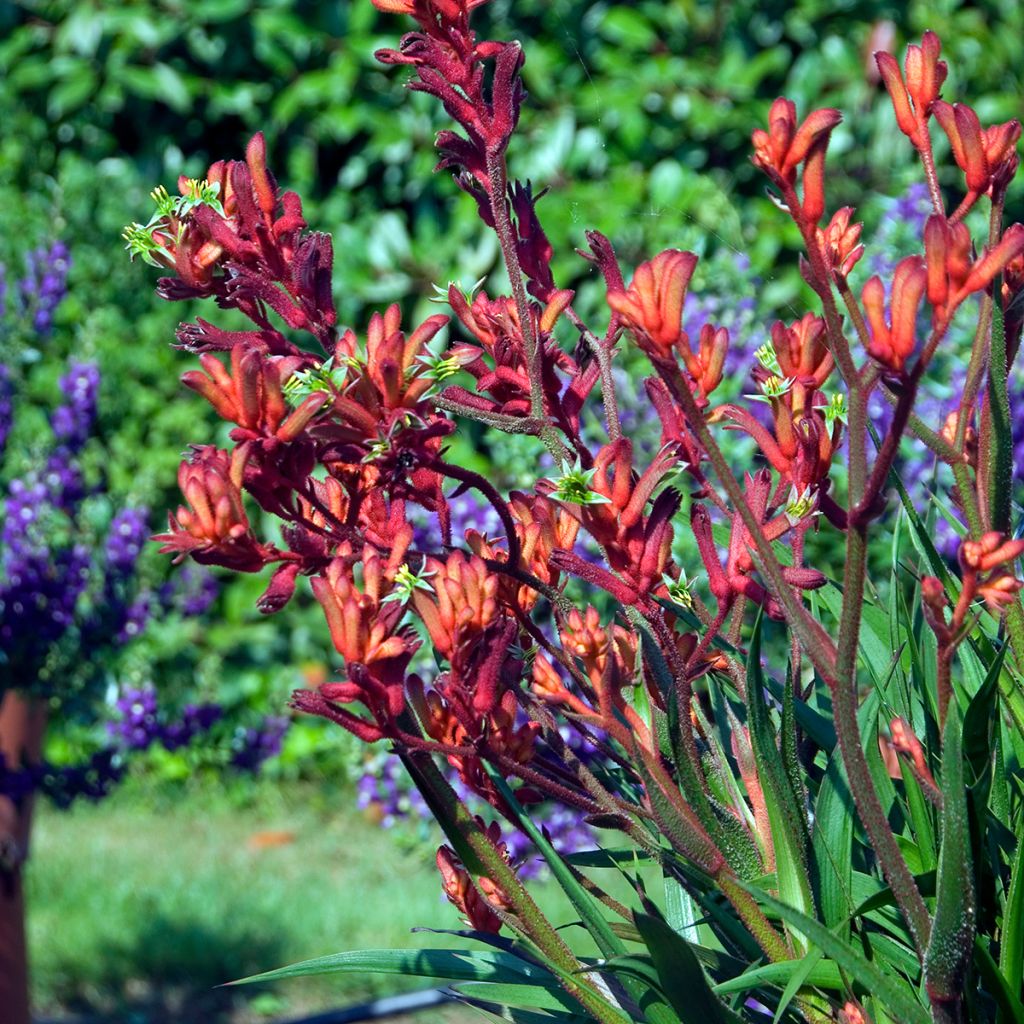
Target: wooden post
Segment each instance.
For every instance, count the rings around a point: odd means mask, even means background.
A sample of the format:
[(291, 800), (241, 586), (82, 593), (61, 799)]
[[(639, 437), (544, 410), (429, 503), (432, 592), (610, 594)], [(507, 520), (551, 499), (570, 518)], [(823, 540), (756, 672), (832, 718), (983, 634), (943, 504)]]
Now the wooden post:
[[(23, 867), (28, 855), (32, 804), (31, 796), (18, 804), (8, 797), (0, 796), (0, 1021), (4, 1024), (30, 1024), (28, 969), (23, 881)], [(46, 721), (45, 702), (8, 690), (0, 700), (0, 749), (8, 769), (39, 761)]]

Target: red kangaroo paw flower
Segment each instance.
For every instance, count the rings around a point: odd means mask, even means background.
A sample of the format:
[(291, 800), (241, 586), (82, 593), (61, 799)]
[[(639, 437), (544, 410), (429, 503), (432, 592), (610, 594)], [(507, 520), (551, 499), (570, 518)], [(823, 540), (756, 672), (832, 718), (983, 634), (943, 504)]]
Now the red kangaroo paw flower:
[(667, 250), (637, 268), (629, 288), (621, 291), (608, 291), (608, 302), (613, 311), (619, 314), (626, 326), (635, 332), (641, 344), (648, 343), (661, 355), (668, 355), (678, 343), (682, 334), (681, 321), (687, 287), (698, 260), (695, 254), (678, 250)]

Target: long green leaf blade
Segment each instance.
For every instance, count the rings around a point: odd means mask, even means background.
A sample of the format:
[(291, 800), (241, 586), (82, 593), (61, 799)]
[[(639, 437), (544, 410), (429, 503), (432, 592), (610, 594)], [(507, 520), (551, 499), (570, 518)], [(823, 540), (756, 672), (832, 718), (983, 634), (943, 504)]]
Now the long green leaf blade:
[(801, 932), (828, 957), (874, 995), (904, 1024), (931, 1024), (931, 1016), (925, 1008), (911, 996), (911, 990), (903, 980), (876, 966), (854, 947), (850, 946), (818, 921), (751, 886), (744, 886), (764, 905)]
[(484, 981), (497, 983), (559, 986), (557, 979), (548, 971), (512, 955), (499, 952), (450, 949), (369, 949), (332, 954), (295, 963), (291, 965), (234, 981), (229, 985), (237, 985), (324, 974), (374, 973), (424, 977), (452, 981)]
[(957, 1004), (962, 996), (964, 979), (973, 948), (976, 912), (969, 820), (965, 788), (961, 722), (956, 702), (952, 701), (948, 709), (943, 741), (943, 776), (942, 843), (940, 848), (935, 913), (930, 937), (924, 959), (925, 981), (932, 1001)]

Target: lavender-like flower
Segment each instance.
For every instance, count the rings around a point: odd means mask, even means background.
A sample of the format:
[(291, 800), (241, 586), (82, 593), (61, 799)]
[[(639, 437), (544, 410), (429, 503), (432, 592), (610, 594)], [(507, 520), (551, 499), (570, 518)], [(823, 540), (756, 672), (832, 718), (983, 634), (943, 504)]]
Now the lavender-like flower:
[(165, 611), (175, 611), (187, 617), (197, 617), (203, 615), (217, 598), (220, 589), (215, 575), (204, 567), (187, 563), (178, 570), (169, 581), (159, 588), (157, 595), (161, 608)]
[(32, 331), (40, 338), (46, 338), (52, 330), (55, 310), (67, 293), (67, 278), (71, 263), (70, 251), (64, 241), (56, 240), (49, 248), (42, 247), (29, 253), (25, 259), (26, 273), (19, 286), (21, 314), (30, 322)]
[(160, 712), (156, 690), (150, 685), (125, 689), (114, 705), (118, 716), (107, 723), (107, 733), (119, 748), (140, 751), (159, 744), (172, 751), (187, 745), (200, 735), (209, 731), (223, 715), (223, 709), (218, 705), (210, 703), (186, 705), (179, 720), (170, 720)]
[(231, 759), (231, 764), (238, 769), (253, 772), (257, 771), (263, 763), (281, 752), (284, 736), (290, 725), (290, 718), (275, 716), (268, 716), (259, 728), (244, 729), (239, 735), (235, 752)]
[(45, 761), (16, 768), (9, 768), (0, 754), (0, 794), (19, 804), (34, 793), (43, 793), (59, 807), (66, 808), (79, 796), (96, 801), (107, 795), (124, 774), (125, 766), (118, 752), (112, 749), (103, 749), (94, 753), (82, 763), (75, 765), (57, 766)]
[[(505, 531), (498, 514), (492, 505), (475, 490), (468, 490), (450, 500), (452, 539), (455, 544), (461, 544), (467, 530), (472, 529), (490, 537), (504, 535)], [(414, 544), (419, 550), (439, 552), (442, 548), (442, 539), (436, 518), (418, 507), (410, 517), (414, 524)]]
[(51, 419), (51, 426), (58, 443), (72, 452), (78, 452), (89, 437), (96, 416), (97, 398), (100, 381), (99, 368), (95, 363), (72, 361), (68, 373), (60, 379), (59, 388), (67, 401), (55, 409)]
[(144, 507), (126, 507), (116, 514), (110, 525), (105, 547), (105, 558), (108, 571), (123, 577), (128, 576), (134, 568), (149, 534), (148, 517), (148, 509)]
[(115, 708), (119, 714), (118, 718), (107, 723), (108, 734), (128, 749), (141, 750), (148, 748), (157, 738), (159, 725), (157, 714), (158, 708), (156, 690), (150, 686), (126, 689), (115, 703)]
[(76, 605), (88, 582), (91, 554), (85, 545), (78, 542), (52, 549), (47, 543), (45, 521), (50, 510), (47, 487), (40, 481), (17, 479), (11, 482), (3, 508), (3, 523), (0, 533), (3, 549), (0, 553), (0, 645), (6, 657), (0, 664), (0, 674), (11, 674), (10, 685), (23, 685), (32, 679), (14, 678), (22, 671), (32, 673), (33, 666), (41, 662), (50, 646), (62, 637), (73, 624)]

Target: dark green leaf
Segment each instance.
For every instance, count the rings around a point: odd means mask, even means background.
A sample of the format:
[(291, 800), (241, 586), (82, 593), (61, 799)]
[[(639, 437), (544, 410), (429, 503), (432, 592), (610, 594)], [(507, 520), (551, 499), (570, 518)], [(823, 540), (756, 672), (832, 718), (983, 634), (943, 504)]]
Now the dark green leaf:
[(1014, 995), (1019, 997), (1024, 976), (1024, 836), (1019, 839), (1012, 870), (1009, 892), (1004, 910), (1001, 932), (1000, 953), (1000, 968), (1010, 990)]
[(942, 809), (942, 842), (940, 848), (935, 911), (931, 933), (924, 959), (925, 979), (931, 996), (951, 1000), (959, 1000), (974, 941), (976, 910), (969, 821), (965, 788), (961, 722), (956, 702), (951, 700), (943, 736)]
[(659, 980), (661, 990), (684, 1024), (739, 1024), (739, 1019), (714, 994), (699, 961), (689, 943), (676, 932), (664, 921), (650, 914), (636, 913), (635, 918), (638, 929), (643, 937)]
[(903, 1024), (930, 1024), (930, 1013), (912, 997), (912, 991), (900, 977), (888, 971), (883, 964), (870, 962), (861, 952), (838, 937), (818, 921), (750, 886), (746, 886), (753, 896), (803, 934), (841, 969), (847, 972), (860, 984), (879, 998), (890, 1012)]
[(780, 897), (806, 914), (814, 915), (814, 906), (807, 866), (807, 837), (806, 819), (797, 796), (793, 791), (771, 725), (765, 700), (761, 660), (761, 631), (763, 619), (759, 614), (750, 641), (747, 668), (747, 699), (748, 723), (758, 778), (761, 785), (770, 822)]
[(372, 949), (338, 953), (304, 961), (229, 983), (237, 985), (313, 975), (347, 973), (376, 973), (426, 977), (452, 981), (485, 981), (497, 983), (533, 985), (544, 984), (548, 987), (561, 987), (559, 982), (551, 973), (516, 956), (495, 951), (470, 951), (454, 949)]

